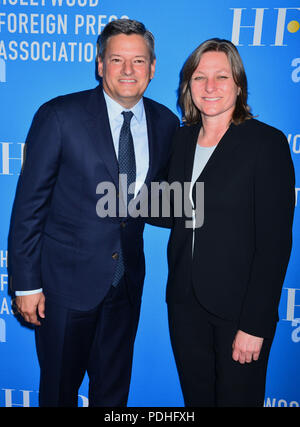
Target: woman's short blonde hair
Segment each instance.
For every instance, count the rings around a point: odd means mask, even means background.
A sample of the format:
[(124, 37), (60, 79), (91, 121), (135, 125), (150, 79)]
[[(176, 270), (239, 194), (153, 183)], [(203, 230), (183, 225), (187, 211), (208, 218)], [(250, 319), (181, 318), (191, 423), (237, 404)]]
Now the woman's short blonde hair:
[(182, 120), (185, 124), (190, 125), (198, 123), (201, 121), (201, 113), (195, 105), (192, 99), (190, 85), (191, 78), (200, 61), (202, 55), (206, 52), (212, 51), (223, 52), (226, 54), (231, 67), (233, 78), (236, 84), (240, 89), (239, 93), (237, 97), (235, 109), (232, 116), (232, 121), (236, 124), (242, 123), (243, 121), (252, 117), (247, 101), (248, 95), (248, 88), (247, 79), (242, 60), (237, 49), (234, 44), (227, 40), (215, 38), (206, 41), (199, 45), (186, 60), (181, 72), (181, 79), (180, 83), (178, 104), (182, 112)]

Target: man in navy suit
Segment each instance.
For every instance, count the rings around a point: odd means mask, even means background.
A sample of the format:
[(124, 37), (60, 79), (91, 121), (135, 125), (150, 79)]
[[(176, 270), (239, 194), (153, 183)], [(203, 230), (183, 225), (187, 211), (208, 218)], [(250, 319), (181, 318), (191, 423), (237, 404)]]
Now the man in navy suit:
[(144, 183), (149, 189), (149, 184), (162, 178), (169, 159), (172, 136), (178, 124), (178, 118), (166, 107), (142, 96), (155, 72), (154, 38), (142, 23), (130, 20), (117, 20), (108, 24), (99, 37), (98, 72), (102, 82), (97, 88), (56, 98), (43, 105), (36, 113), (27, 138), (25, 160), (18, 184), (12, 215), (9, 242), (11, 286), (16, 295), (16, 307), (26, 321), (36, 325), (36, 343), (41, 371), (40, 386), (40, 406), (77, 406), (78, 391), (86, 371), (89, 376), (89, 406), (123, 406), (127, 404), (134, 342), (138, 323), (145, 270), (143, 248), (144, 218), (128, 216), (100, 217), (96, 208), (100, 196), (96, 190), (99, 183), (107, 182), (115, 185), (117, 201), (122, 190), (119, 185), (121, 133), (125, 122), (125, 113), (131, 110), (126, 139), (133, 142), (134, 159), (135, 197)]

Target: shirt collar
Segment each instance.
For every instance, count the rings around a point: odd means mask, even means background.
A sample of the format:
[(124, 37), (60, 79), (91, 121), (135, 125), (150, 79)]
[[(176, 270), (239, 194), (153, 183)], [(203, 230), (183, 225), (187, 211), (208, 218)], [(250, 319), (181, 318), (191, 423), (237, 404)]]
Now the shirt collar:
[(140, 99), (137, 104), (136, 104), (130, 109), (126, 109), (113, 99), (103, 90), (104, 97), (106, 102), (109, 118), (110, 120), (114, 120), (117, 119), (120, 114), (124, 111), (132, 111), (132, 112), (139, 123), (141, 122), (144, 116), (144, 109), (143, 98)]

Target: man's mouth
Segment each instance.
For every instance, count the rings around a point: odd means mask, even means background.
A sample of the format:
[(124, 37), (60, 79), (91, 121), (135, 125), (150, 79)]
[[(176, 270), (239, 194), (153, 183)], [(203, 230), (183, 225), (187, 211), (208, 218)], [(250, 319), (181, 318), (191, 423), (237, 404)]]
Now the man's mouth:
[(137, 81), (134, 79), (120, 79), (119, 81), (122, 83), (134, 83)]

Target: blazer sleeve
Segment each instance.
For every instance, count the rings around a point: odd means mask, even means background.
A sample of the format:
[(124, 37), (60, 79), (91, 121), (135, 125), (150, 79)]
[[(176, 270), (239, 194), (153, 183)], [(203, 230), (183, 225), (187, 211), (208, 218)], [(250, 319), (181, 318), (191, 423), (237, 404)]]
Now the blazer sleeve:
[(45, 104), (39, 109), (34, 118), (26, 140), (24, 162), (17, 186), (12, 212), (8, 242), (8, 270), (10, 278), (11, 290), (27, 291), (42, 288), (40, 268), (40, 263), (43, 228), (48, 214), (51, 195), (55, 184), (58, 171), (61, 151), (61, 139), (59, 122), (55, 111), (51, 104)]
[(240, 319), (239, 329), (256, 336), (267, 338), (273, 336), (278, 318), (278, 306), (280, 301), (281, 291), (289, 260), (292, 244), (292, 227), (295, 202), (295, 182), (294, 169), (288, 143), (282, 132), (276, 130), (272, 134), (265, 137), (257, 159), (254, 182), (255, 252), (247, 291)]

